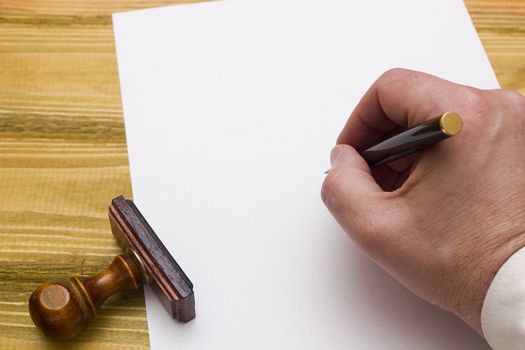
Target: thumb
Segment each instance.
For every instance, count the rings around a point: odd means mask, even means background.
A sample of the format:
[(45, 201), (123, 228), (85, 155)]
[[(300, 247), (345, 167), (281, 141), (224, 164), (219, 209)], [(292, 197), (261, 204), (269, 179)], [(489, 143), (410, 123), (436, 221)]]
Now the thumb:
[(370, 168), (366, 162), (353, 147), (345, 144), (340, 144), (333, 149), (330, 156), (332, 165), (331, 169), (328, 173), (322, 185), (321, 196), (325, 204), (332, 214), (346, 231), (352, 227), (353, 221), (363, 216), (369, 217), (371, 209), (376, 212), (384, 193), (380, 186), (375, 181), (371, 174)]

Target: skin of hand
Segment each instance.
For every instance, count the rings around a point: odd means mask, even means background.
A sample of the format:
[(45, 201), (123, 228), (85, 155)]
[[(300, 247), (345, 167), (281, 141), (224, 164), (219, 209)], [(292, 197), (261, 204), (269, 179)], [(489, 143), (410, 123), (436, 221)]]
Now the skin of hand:
[[(482, 335), (480, 316), (486, 292), (495, 274), (508, 257), (525, 245), (525, 97), (511, 90), (481, 90), (452, 83), (424, 73), (401, 69), (394, 69), (386, 72), (372, 85), (358, 104), (345, 125), (330, 156), (332, 166), (323, 183), (321, 196), (329, 210), (345, 231), (368, 256), (414, 293), (425, 300), (453, 313)], [(459, 135), (439, 143), (424, 151), (377, 168), (372, 171), (356, 151), (369, 147), (404, 129), (411, 127), (449, 111), (457, 112), (463, 117), (464, 127)]]

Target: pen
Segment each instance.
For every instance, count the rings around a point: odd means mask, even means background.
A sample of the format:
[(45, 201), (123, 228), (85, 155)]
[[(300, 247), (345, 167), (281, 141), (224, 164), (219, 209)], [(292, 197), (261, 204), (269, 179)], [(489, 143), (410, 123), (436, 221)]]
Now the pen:
[(371, 168), (396, 160), (410, 154), (428, 147), (438, 142), (458, 134), (462, 129), (463, 124), (462, 119), (456, 112), (448, 112), (409, 129), (365, 150), (359, 152), (361, 156), (365, 159)]

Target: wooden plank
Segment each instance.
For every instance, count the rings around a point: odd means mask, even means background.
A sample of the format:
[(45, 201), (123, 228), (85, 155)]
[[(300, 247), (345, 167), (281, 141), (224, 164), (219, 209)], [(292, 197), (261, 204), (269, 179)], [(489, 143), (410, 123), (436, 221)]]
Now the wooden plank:
[[(0, 348), (45, 348), (58, 346), (44, 338), (34, 327), (29, 317), (27, 303), (30, 293), (44, 280), (62, 278), (77, 274), (90, 275), (105, 268), (120, 250), (111, 233), (107, 213), (111, 199), (120, 194), (131, 196), (130, 181), (111, 19), (112, 12), (162, 4), (167, 2), (109, 1), (4, 1), (0, 3), (0, 187), (4, 199), (0, 203)], [(62, 343), (59, 347), (110, 349), (147, 349), (149, 345), (143, 290), (113, 298), (104, 305), (98, 316), (74, 342)]]
[[(78, 274), (89, 275), (105, 268), (119, 249), (112, 236), (107, 218), (107, 208), (112, 198), (120, 194), (130, 197), (131, 190), (113, 35), (110, 14), (114, 12), (179, 3), (183, 1), (135, 0), (0, 0), (0, 191), (3, 195), (0, 210), (0, 348), (30, 349), (68, 348), (72, 345), (80, 349), (144, 349), (149, 347), (143, 291), (111, 299), (88, 328), (76, 341), (61, 344), (49, 343), (33, 326), (27, 310), (27, 301), (32, 290), (44, 280)], [(525, 3), (521, 0), (466, 0), (466, 4), (502, 87), (513, 88), (525, 94)]]
[(521, 0), (466, 0), (465, 2), (480, 38), (492, 64), (494, 70), (502, 87), (512, 89), (525, 94), (525, 1)]

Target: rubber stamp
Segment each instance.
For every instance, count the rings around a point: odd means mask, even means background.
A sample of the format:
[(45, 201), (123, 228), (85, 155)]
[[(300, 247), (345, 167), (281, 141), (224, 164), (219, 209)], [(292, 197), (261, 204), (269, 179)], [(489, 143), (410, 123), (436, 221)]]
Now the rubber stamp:
[(81, 277), (75, 276), (66, 281), (51, 281), (39, 286), (32, 294), (29, 301), (29, 311), (35, 325), (50, 337), (58, 339), (68, 339), (77, 335), (89, 319), (95, 317), (97, 310), (107, 298), (117, 293), (136, 289), (145, 284), (150, 285), (171, 316), (181, 322), (187, 322), (195, 318), (195, 302), (192, 283), (160, 240), (132, 201), (120, 196), (113, 199), (109, 208), (109, 218), (113, 234), (123, 249), (124, 254), (116, 256), (110, 265), (103, 271), (92, 277)]

